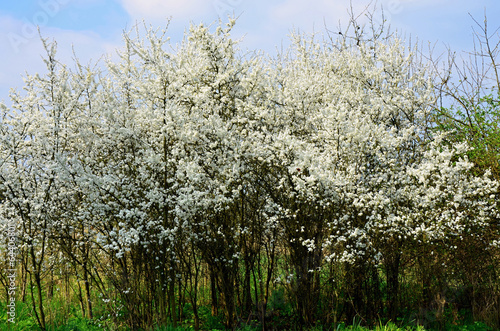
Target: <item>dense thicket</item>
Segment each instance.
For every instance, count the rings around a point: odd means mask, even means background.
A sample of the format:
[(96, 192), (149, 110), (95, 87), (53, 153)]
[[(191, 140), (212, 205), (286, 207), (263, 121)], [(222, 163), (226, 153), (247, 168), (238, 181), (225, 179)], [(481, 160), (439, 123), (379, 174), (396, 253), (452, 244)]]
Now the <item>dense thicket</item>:
[(200, 308), (210, 306), (214, 315), (222, 315), (227, 328), (253, 320), (270, 329), (273, 315), (287, 321), (284, 327), (334, 323), (356, 319), (369, 323), (406, 316), (424, 324), (442, 320), (443, 314), (469, 308), (476, 318), (500, 326), (498, 263), (498, 184), (487, 171), (475, 174), (467, 157), (468, 146), (437, 131), (430, 123), (439, 96), (432, 63), (424, 62), (417, 47), (410, 45), (376, 25), (358, 26), (354, 21), (339, 37), (322, 40), (294, 33), (290, 49), (273, 57), (241, 52), (230, 34), (232, 22), (213, 28), (192, 25), (181, 44), (170, 45), (165, 31), (144, 28), (126, 35), (119, 62), (108, 61), (104, 70), (76, 63), (73, 70), (57, 61), (55, 44), (45, 41), (47, 74), (26, 77), (25, 93), (12, 93), (12, 107), (3, 106), (0, 127), (0, 211), (3, 221), (15, 220), (18, 226), (19, 300), (28, 300), (42, 329), (49, 323), (45, 308), (56, 290), (78, 285), (73, 295), (67, 290), (68, 301), (74, 295), (84, 316), (97, 319), (95, 307), (105, 305), (115, 320), (136, 329), (184, 321), (188, 307), (196, 330), (200, 327)]

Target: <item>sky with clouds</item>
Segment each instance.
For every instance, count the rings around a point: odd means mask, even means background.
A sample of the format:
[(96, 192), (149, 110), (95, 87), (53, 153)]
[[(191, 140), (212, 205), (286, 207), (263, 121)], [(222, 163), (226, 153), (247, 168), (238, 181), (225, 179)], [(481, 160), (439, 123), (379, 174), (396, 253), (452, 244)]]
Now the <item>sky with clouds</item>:
[[(165, 26), (170, 17), (169, 34), (174, 42), (181, 40), (184, 31), (191, 23), (214, 23), (220, 16), (223, 20), (229, 15), (236, 15), (238, 19), (234, 32), (235, 37), (243, 37), (242, 48), (261, 49), (269, 53), (284, 44), (291, 29), (298, 29), (305, 32), (323, 32), (325, 28), (336, 31), (339, 23), (346, 22), (350, 6), (358, 12), (370, 4), (370, 0), (178, 0), (17, 0), (19, 1), (0, 1), (0, 99), (7, 102), (10, 88), (22, 89), (24, 74), (45, 73), (41, 58), (43, 51), (37, 27), (43, 36), (57, 41), (59, 57), (62, 63), (72, 64), (73, 52), (83, 63), (98, 59), (104, 54), (109, 54), (122, 45), (122, 33), (141, 19), (157, 27)], [(391, 28), (426, 43), (435, 44), (440, 51), (446, 49), (445, 45), (458, 52), (470, 50), (472, 46), (472, 27), (474, 23), (470, 15), (482, 22), (486, 12), (489, 27), (493, 30), (500, 27), (500, 0), (378, 0), (376, 5), (384, 8), (385, 17)]]

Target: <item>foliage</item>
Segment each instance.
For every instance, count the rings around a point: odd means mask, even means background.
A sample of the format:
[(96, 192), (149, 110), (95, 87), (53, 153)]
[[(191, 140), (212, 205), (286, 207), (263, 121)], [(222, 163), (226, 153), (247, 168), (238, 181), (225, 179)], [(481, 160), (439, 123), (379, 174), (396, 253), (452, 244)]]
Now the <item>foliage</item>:
[[(498, 59), (500, 40), (498, 29), (491, 32), (486, 15), (482, 23), (473, 18), (475, 24), (474, 35), (474, 49), (466, 59), (459, 59), (450, 51), (448, 70), (441, 72), (444, 84), (439, 87), (442, 104), (434, 113), (435, 130), (446, 133), (445, 144), (465, 143), (470, 147), (464, 154), (474, 165), (470, 171), (476, 175), (489, 174), (496, 180), (500, 179), (500, 106), (499, 102), (500, 92), (500, 77), (498, 71)], [(458, 249), (454, 255), (455, 273), (460, 277), (468, 292), (486, 294), (479, 300), (472, 298), (472, 312), (475, 319), (480, 319), (498, 327), (498, 290), (495, 280), (498, 272), (495, 266), (498, 262), (498, 252), (494, 251), (484, 254), (478, 259), (477, 254), (492, 243), (496, 243), (496, 231), (491, 232), (487, 231), (480, 236), (472, 237), (456, 243)]]
[[(450, 107), (441, 107), (436, 113), (435, 121), (439, 130), (449, 132), (449, 140), (453, 142), (467, 142), (471, 148), (467, 154), (469, 158), (475, 165), (475, 173), (480, 174), (489, 170), (496, 179), (500, 179), (500, 130), (499, 126), (500, 114), (499, 108), (500, 104), (500, 77), (498, 71), (498, 58), (500, 42), (500, 37), (497, 30), (490, 32), (486, 15), (483, 24), (474, 19), (478, 30), (474, 30), (474, 51), (465, 59), (459, 60), (451, 53), (447, 72), (443, 73), (445, 83), (442, 87), (441, 94), (446, 103), (451, 103)], [(453, 72), (457, 73), (455, 80), (448, 77)]]
[[(472, 163), (464, 156), (469, 147), (460, 143), (443, 144), (447, 133), (430, 132), (429, 123), (437, 98), (432, 63), (422, 62), (418, 49), (372, 23), (362, 27), (354, 20), (345, 32), (328, 40), (293, 33), (291, 48), (271, 59), (262, 54), (243, 54), (231, 36), (234, 20), (214, 27), (191, 26), (182, 43), (170, 46), (165, 30), (143, 27), (125, 34), (119, 62), (106, 61), (105, 69), (76, 62), (73, 71), (56, 60), (56, 45), (45, 40), (47, 75), (26, 76), (25, 93), (12, 92), (12, 109), (2, 105), (0, 128), (0, 185), (2, 226), (15, 219), (19, 233), (19, 269), (27, 284), (20, 294), (41, 329), (74, 322), (61, 320), (50, 304), (63, 299), (79, 307), (74, 324), (86, 320), (109, 329), (147, 329), (160, 325), (224, 328), (261, 326), (287, 328), (320, 327), (357, 319), (364, 325), (397, 320), (405, 309), (417, 314), (418, 324), (428, 323), (424, 311), (430, 309), (442, 326), (446, 308), (456, 309), (445, 294), (445, 282), (472, 279), (480, 272), (470, 270), (455, 278), (446, 275), (474, 253), (486, 257), (484, 268), (494, 268), (498, 251), (498, 183), (487, 174), (471, 173)], [(403, 303), (402, 277), (408, 277), (406, 284), (422, 286), (412, 306)], [(486, 292), (472, 292), (474, 301), (487, 298)], [(466, 248), (473, 242), (476, 252)]]

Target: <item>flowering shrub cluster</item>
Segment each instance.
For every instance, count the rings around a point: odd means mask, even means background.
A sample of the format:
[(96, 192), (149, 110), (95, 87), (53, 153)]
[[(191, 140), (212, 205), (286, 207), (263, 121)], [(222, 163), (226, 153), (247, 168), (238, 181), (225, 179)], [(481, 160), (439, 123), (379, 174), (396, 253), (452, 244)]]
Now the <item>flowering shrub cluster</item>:
[[(429, 119), (437, 98), (432, 66), (419, 58), (419, 50), (395, 36), (384, 36), (376, 29), (370, 34), (355, 25), (352, 39), (347, 32), (334, 39), (321, 40), (294, 33), (291, 48), (274, 57), (242, 53), (230, 33), (235, 21), (226, 24), (215, 27), (191, 26), (181, 44), (170, 45), (165, 31), (145, 28), (126, 35), (119, 62), (107, 61), (104, 69), (75, 62), (73, 70), (57, 61), (55, 44), (45, 41), (47, 74), (26, 77), (25, 93), (11, 93), (12, 107), (1, 106), (0, 139), (0, 212), (3, 220), (18, 220), (20, 249), (37, 304), (32, 306), (41, 327), (46, 327), (42, 287), (49, 271), (71, 269), (84, 284), (83, 313), (92, 319), (95, 290), (106, 305), (119, 299), (125, 310), (124, 319), (133, 329), (171, 320), (175, 324), (182, 316), (179, 306), (190, 302), (197, 327), (202, 284), (207, 280), (214, 313), (222, 307), (227, 327), (233, 327), (238, 319), (256, 312), (264, 323), (271, 292), (280, 286), (287, 290), (298, 324), (312, 324), (322, 316), (397, 317), (401, 310), (401, 278), (410, 262), (415, 270), (423, 270), (442, 258), (424, 259), (436, 249), (452, 250), (460, 240), (485, 238), (484, 251), (497, 252), (499, 184), (488, 175), (472, 176), (464, 144), (442, 145), (446, 133), (431, 132)], [(327, 298), (320, 313), (317, 303)]]

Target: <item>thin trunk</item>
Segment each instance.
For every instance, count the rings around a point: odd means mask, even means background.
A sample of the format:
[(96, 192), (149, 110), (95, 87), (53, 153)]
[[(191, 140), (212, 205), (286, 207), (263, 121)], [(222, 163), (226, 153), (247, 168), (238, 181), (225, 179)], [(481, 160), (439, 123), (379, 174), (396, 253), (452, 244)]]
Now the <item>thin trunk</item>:
[(35, 280), (35, 284), (37, 288), (38, 304), (38, 314), (35, 307), (35, 301), (33, 297), (33, 288), (32, 293), (33, 305), (37, 318), (39, 325), (42, 330), (46, 330), (46, 326), (45, 315), (43, 305), (43, 295), (42, 290), (41, 273), (40, 268), (41, 270), (41, 263), (36, 263), (36, 254), (32, 245), (30, 251), (32, 262), (34, 268), (33, 273)]
[(175, 297), (175, 274), (173, 271), (170, 276), (171, 280), (169, 282), (169, 293), (170, 309), (172, 321), (174, 328), (177, 327), (177, 309)]
[(88, 317), (89, 319), (93, 319), (93, 315), (91, 297), (90, 282), (87, 270), (85, 265), (84, 270), (84, 279), (85, 285), (86, 301), (87, 305)]
[(183, 307), (185, 302), (184, 300), (182, 288), (182, 282), (183, 281), (179, 280), (178, 287), (178, 315), (177, 313), (178, 318), (178, 322), (182, 324), (183, 318)]
[(224, 306), (224, 312), (226, 320), (226, 328), (230, 329), (230, 330), (234, 329), (234, 317), (235, 313), (234, 294), (234, 285), (232, 273), (232, 270), (226, 270), (230, 268), (223, 268), (224, 272), (222, 273), (221, 278), (222, 284), (221, 282), (222, 295)]
[(194, 247), (195, 246), (191, 246), (192, 250), (192, 254), (194, 263), (194, 284), (192, 283), (191, 293), (192, 293), (190, 296), (193, 309), (194, 321), (194, 325), (195, 331), (199, 330), (200, 323), (197, 304), (198, 291), (199, 281), (199, 264), (196, 259), (196, 253)]
[(48, 290), (47, 295), (47, 299), (50, 301), (52, 298), (54, 294), (54, 277), (53, 270), (51, 270), (50, 273), (50, 278)]
[(159, 304), (158, 310), (159, 308), (159, 318), (161, 325), (165, 325), (167, 321), (167, 315), (166, 310), (167, 312), (166, 294), (164, 288), (165, 278), (164, 276), (166, 271), (164, 269), (160, 274), (160, 280), (158, 285), (157, 286), (158, 306)]
[(399, 312), (399, 276), (400, 260), (400, 256), (399, 251), (396, 251), (387, 262), (387, 280), (388, 302), (388, 312), (389, 316), (392, 320), (396, 320), (396, 318)]
[[(252, 269), (254, 287), (255, 305), (255, 309), (256, 313), (260, 314), (261, 313), (259, 309), (259, 299), (258, 290), (257, 277), (255, 273), (255, 268)], [(259, 253), (258, 260), (259, 261), (261, 261), (260, 255)], [(260, 268), (260, 264), (256, 264), (258, 265), (257, 269), (259, 269)], [(264, 317), (262, 316), (261, 316), (262, 318)]]
[(78, 298), (80, 305), (82, 313), (82, 317), (85, 318), (86, 316), (86, 310), (84, 302), (84, 300), (80, 283), (80, 281), (77, 281), (78, 289)]
[(21, 300), (24, 304), (26, 301), (26, 295), (27, 279), (27, 273), (25, 264), (23, 263), (21, 266)]
[(30, 287), (31, 301), (34, 314), (38, 324), (40, 326), (41, 330), (45, 330), (44, 329), (43, 325), (36, 307), (36, 302), (34, 294), (32, 274), (30, 273), (29, 277), (30, 279)]
[(267, 277), (266, 281), (265, 296), (263, 306), (263, 321), (262, 326), (263, 324), (263, 330), (267, 330), (266, 318), (267, 308), (268, 298), (269, 300), (270, 281), (271, 281), (274, 268), (275, 250), (275, 246), (273, 243), (270, 252), (266, 244), (266, 251), (268, 252), (267, 256), (269, 261), (267, 271)]
[(248, 255), (247, 253), (244, 260), (245, 270), (243, 285), (243, 297), (244, 311), (249, 314), (251, 313), (252, 308), (251, 287), (251, 267)]
[(211, 299), (211, 312), (212, 316), (217, 316), (218, 314), (218, 305), (217, 294), (216, 277), (215, 273), (213, 270), (213, 268), (209, 266), (210, 270), (210, 279)]
[(194, 327), (195, 331), (198, 331), (200, 326), (200, 323), (198, 311), (197, 304), (193, 304), (194, 323)]
[(38, 304), (40, 315), (40, 326), (42, 330), (46, 330), (46, 323), (44, 310), (43, 303), (43, 296), (42, 289), (41, 276), (37, 269), (35, 273), (35, 279), (37, 290), (38, 300)]

